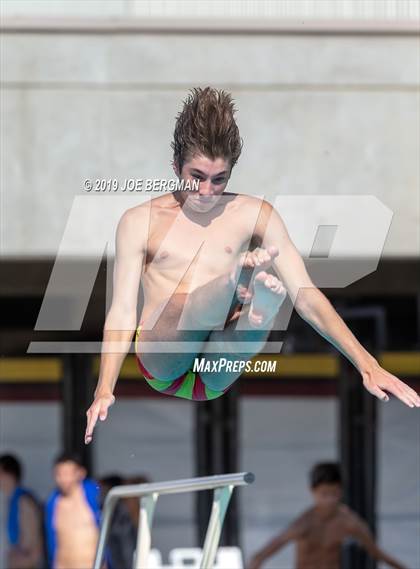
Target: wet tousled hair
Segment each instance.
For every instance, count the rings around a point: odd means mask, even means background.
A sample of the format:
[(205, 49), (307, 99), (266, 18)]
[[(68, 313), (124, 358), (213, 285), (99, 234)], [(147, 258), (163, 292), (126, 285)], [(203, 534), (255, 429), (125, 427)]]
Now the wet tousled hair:
[(121, 475), (114, 473), (116, 474), (111, 474), (104, 477), (99, 480), (100, 484), (107, 486), (111, 488), (122, 485), (124, 481), (123, 477)]
[(61, 464), (67, 462), (72, 462), (79, 466), (80, 467), (85, 467), (81, 458), (77, 453), (69, 452), (62, 452), (56, 457), (54, 461), (54, 465), (56, 465)]
[(239, 134), (239, 130), (234, 118), (235, 109), (232, 97), (229, 93), (223, 90), (218, 90), (208, 86), (204, 88), (193, 88), (184, 102), (183, 108), (177, 116), (171, 147), (174, 151), (173, 161), (181, 173), (184, 162), (198, 152), (213, 160), (220, 157), (230, 162), (231, 170), (236, 163), (241, 153), (243, 142)]
[(9, 454), (5, 454), (0, 456), (0, 468), (3, 472), (13, 476), (17, 482), (20, 482), (22, 475), (22, 468), (21, 464), (17, 458), (13, 455)]
[(340, 467), (338, 463), (334, 462), (321, 462), (314, 465), (311, 470), (309, 476), (309, 482), (312, 489), (316, 488), (319, 484), (341, 484), (342, 480)]

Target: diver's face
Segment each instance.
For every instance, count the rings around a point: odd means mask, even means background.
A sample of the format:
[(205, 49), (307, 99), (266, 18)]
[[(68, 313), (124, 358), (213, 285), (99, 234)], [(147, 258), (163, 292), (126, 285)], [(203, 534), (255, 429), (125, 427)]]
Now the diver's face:
[(323, 509), (329, 509), (334, 508), (338, 505), (341, 500), (342, 496), (342, 489), (341, 484), (335, 483), (321, 483), (312, 489), (312, 493), (315, 504), (319, 507)]
[(183, 165), (181, 173), (177, 172), (177, 174), (183, 181), (189, 181), (192, 186), (198, 182), (198, 190), (188, 190), (180, 192), (180, 196), (184, 203), (191, 209), (198, 212), (206, 212), (211, 210), (215, 206), (226, 187), (229, 179), (231, 170), (229, 161), (222, 158), (217, 158), (213, 160), (203, 155), (198, 154), (187, 160)]

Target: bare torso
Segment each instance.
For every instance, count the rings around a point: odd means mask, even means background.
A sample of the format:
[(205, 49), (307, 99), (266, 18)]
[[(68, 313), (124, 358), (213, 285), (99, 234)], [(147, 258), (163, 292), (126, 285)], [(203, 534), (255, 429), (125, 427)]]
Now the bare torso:
[(86, 501), (83, 490), (80, 486), (80, 490), (73, 496), (61, 496), (58, 500), (55, 516), (55, 527), (57, 535), (57, 550), (55, 564), (55, 569), (85, 569), (93, 566), (98, 536), (99, 535), (93, 513)]
[(148, 318), (151, 312), (174, 293), (187, 293), (230, 271), (238, 260), (240, 253), (248, 247), (259, 211), (261, 202), (255, 198), (241, 195), (229, 194), (208, 214), (194, 214), (182, 209), (171, 195), (162, 196), (138, 207), (139, 219), (144, 219), (144, 209), (148, 209), (150, 219), (143, 273), (141, 281), (144, 297), (142, 320)]
[(351, 512), (346, 505), (340, 504), (336, 510), (327, 517), (321, 516), (314, 507), (308, 510), (301, 516), (304, 528), (303, 536), (296, 541), (296, 569), (339, 569), (340, 563), (341, 547), (344, 541), (349, 535), (349, 524), (352, 516)]

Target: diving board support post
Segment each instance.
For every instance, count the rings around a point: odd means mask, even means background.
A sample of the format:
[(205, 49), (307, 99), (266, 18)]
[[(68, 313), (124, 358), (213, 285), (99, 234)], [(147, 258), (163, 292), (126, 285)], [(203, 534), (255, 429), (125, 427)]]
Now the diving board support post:
[(140, 505), (138, 531), (137, 538), (136, 560), (134, 565), (136, 569), (142, 569), (147, 566), (149, 553), (151, 548), (151, 533), (154, 510), (159, 494), (155, 492), (153, 493), (139, 498)]
[(200, 569), (205, 569), (209, 567), (213, 567), (224, 521), (225, 516), (232, 494), (234, 486), (230, 485), (224, 487), (215, 489), (212, 509), (204, 543)]
[(152, 483), (132, 485), (118, 486), (111, 489), (106, 497), (103, 509), (103, 517), (93, 569), (100, 569), (103, 561), (107, 536), (109, 532), (112, 516), (118, 499), (132, 497), (140, 498), (139, 527), (137, 539), (136, 558), (135, 565), (136, 569), (147, 569), (151, 543), (151, 535), (153, 515), (158, 497), (162, 494), (172, 494), (208, 490), (214, 490), (214, 498), (203, 550), (201, 568), (209, 569), (213, 567), (225, 515), (234, 487), (248, 485), (254, 481), (254, 475), (248, 472), (236, 473)]
[(111, 495), (111, 490), (108, 494), (104, 504), (104, 514), (102, 520), (98, 542), (97, 546), (97, 550), (94, 563), (94, 569), (101, 569), (102, 560), (104, 555), (106, 539), (107, 539), (109, 533), (112, 516), (116, 505), (117, 499), (114, 495)]

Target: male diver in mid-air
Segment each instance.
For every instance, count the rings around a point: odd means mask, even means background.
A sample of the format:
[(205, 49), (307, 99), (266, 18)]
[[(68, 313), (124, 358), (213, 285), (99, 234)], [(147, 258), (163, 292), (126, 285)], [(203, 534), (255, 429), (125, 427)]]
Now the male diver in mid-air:
[[(389, 391), (410, 407), (420, 407), (420, 397), (415, 391), (379, 365), (377, 361), (357, 340), (325, 296), (313, 283), (280, 215), (269, 203), (256, 197), (225, 192), (232, 170), (241, 153), (242, 143), (234, 116), (235, 111), (231, 95), (222, 90), (205, 87), (192, 89), (177, 118), (172, 145), (174, 170), (179, 180), (185, 182), (198, 181), (198, 190), (176, 190), (129, 209), (122, 215), (117, 228), (112, 302), (105, 321), (100, 373), (92, 404), (87, 412), (86, 444), (90, 443), (98, 418), (105, 421), (109, 407), (116, 401), (113, 393), (121, 366), (135, 336), (136, 359), (139, 369), (150, 386), (163, 393), (194, 400), (207, 400), (221, 396), (241, 374), (243, 368), (234, 364), (248, 360), (263, 349), (277, 314), (287, 293), (300, 316), (350, 360), (361, 374), (364, 387), (373, 395), (387, 402)], [(204, 358), (211, 363), (223, 357), (232, 364), (218, 373), (213, 372), (214, 367), (208, 365), (199, 373), (194, 370), (194, 359)], [(140, 280), (144, 299), (140, 322), (137, 322), (137, 305)]]

